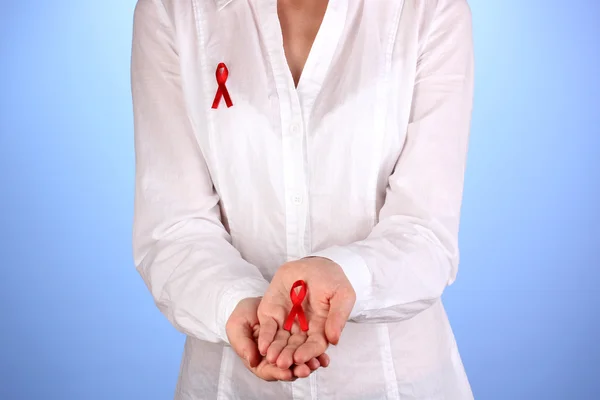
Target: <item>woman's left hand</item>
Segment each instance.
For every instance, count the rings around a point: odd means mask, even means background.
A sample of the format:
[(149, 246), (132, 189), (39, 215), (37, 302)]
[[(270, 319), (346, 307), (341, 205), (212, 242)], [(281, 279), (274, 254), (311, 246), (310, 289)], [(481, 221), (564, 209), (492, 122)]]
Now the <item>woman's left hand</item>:
[[(329, 344), (337, 344), (356, 300), (355, 291), (340, 266), (331, 260), (319, 257), (310, 257), (284, 264), (277, 271), (258, 308), (258, 316), (260, 323), (260, 331), (258, 339), (258, 347), (261, 354), (267, 357), (267, 361), (281, 368), (289, 368), (294, 364), (301, 365), (324, 354)], [(302, 332), (296, 320), (290, 332), (283, 329), (285, 320), (291, 310), (290, 289), (297, 280), (304, 280), (309, 289), (302, 305), (309, 327), (308, 332)]]

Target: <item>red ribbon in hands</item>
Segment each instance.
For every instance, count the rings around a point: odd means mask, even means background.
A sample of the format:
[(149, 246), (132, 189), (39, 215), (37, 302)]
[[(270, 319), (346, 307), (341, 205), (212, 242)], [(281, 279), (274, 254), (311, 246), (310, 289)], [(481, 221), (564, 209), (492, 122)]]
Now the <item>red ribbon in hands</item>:
[(214, 109), (218, 108), (221, 98), (224, 97), (227, 107), (231, 107), (233, 105), (228, 91), (225, 85), (228, 77), (228, 70), (225, 63), (219, 63), (216, 70), (216, 78), (218, 85), (218, 89), (213, 102), (212, 107)]
[[(293, 307), (284, 324), (284, 329), (291, 332), (291, 329), (296, 316), (298, 316), (298, 320), (302, 331), (308, 331), (308, 324), (304, 312), (302, 308), (302, 303), (307, 293), (307, 287), (306, 283), (302, 280), (297, 280), (292, 286), (290, 293), (290, 297), (293, 304)], [(299, 293), (296, 293), (296, 288), (300, 287)]]

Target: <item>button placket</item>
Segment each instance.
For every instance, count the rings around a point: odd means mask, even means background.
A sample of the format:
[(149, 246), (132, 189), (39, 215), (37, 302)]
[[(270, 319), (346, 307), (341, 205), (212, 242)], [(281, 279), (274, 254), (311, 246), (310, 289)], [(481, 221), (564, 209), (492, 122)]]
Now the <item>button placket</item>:
[(280, 124), (282, 145), (283, 195), (286, 204), (285, 215), (285, 227), (287, 251), (287, 260), (302, 258), (306, 253), (305, 241), (307, 220), (306, 181), (304, 147), (304, 127), (301, 101), (298, 90), (296, 90), (283, 49), (283, 40), (279, 21), (276, 11), (276, 1), (260, 2), (260, 6), (264, 8), (260, 14), (262, 20), (261, 29), (273, 71), (273, 75), (279, 99)]
[(307, 206), (305, 200), (306, 185), (305, 176), (304, 138), (300, 102), (296, 92), (291, 105), (292, 119), (289, 130), (290, 156), (290, 166), (293, 171), (293, 182), (290, 186), (289, 197), (291, 205), (290, 213), (294, 214), (296, 224), (293, 241), (290, 243), (294, 252), (298, 257), (302, 257), (306, 253), (305, 244), (305, 236), (307, 212)]

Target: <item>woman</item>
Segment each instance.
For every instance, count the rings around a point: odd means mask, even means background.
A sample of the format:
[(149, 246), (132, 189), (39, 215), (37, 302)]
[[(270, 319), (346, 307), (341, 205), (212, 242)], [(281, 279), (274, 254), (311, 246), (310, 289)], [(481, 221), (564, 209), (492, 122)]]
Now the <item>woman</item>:
[[(188, 0), (139, 0), (135, 14), (132, 66), (136, 156), (136, 193), (134, 235), (135, 263), (161, 310), (176, 328), (188, 335), (175, 399), (472, 399), (472, 395), (440, 297), (445, 287), (455, 280), (458, 262), (458, 227), (472, 102), (473, 68), (470, 12), (465, 0)], [(282, 325), (292, 306), (289, 290), (296, 280), (305, 280), (309, 292), (303, 304), (309, 326), (306, 334), (296, 323), (289, 334)]]

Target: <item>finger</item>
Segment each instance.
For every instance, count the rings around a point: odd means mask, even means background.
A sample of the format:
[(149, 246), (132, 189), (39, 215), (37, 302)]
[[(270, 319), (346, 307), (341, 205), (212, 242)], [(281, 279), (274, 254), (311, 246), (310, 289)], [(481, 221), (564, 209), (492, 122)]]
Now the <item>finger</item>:
[(264, 380), (269, 381), (273, 381), (277, 380), (282, 381), (291, 381), (294, 377), (293, 371), (289, 369), (281, 369), (274, 365), (263, 362), (259, 366), (254, 372), (259, 377)]
[(273, 341), (276, 334), (278, 330), (278, 325), (276, 321), (271, 317), (266, 317), (264, 318), (260, 318), (260, 330), (258, 340), (258, 348), (262, 356), (267, 355), (267, 351), (269, 347)]
[(334, 295), (330, 300), (330, 307), (325, 326), (325, 333), (328, 342), (332, 344), (337, 345), (343, 329), (349, 317), (355, 302), (353, 294), (348, 290), (340, 290), (334, 294)]
[(267, 361), (271, 364), (275, 364), (282, 350), (287, 346), (290, 335), (289, 331), (282, 330), (278, 330), (273, 341), (268, 348), (266, 355)]
[(296, 377), (301, 378), (305, 378), (309, 376), (311, 372), (311, 369), (305, 364), (301, 364), (303, 365), (298, 365), (293, 368), (293, 375)]
[(305, 343), (299, 346), (295, 352), (293, 357), (296, 364), (304, 364), (312, 358), (316, 357), (325, 353), (327, 347), (327, 343), (325, 337), (319, 334), (315, 334), (313, 335), (309, 335)]
[(316, 358), (317, 359), (321, 366), (325, 368), (329, 366), (330, 362), (330, 357), (325, 353)]
[(312, 358), (314, 359), (309, 360), (306, 364), (309, 368), (311, 371), (315, 371), (317, 369), (321, 366), (320, 363), (317, 358)]
[(238, 355), (240, 357), (251, 367), (256, 367), (260, 361), (260, 357), (256, 343), (253, 338), (254, 328), (247, 322), (240, 323), (242, 324), (232, 326), (228, 334), (229, 341), (232, 347)]
[(298, 332), (290, 336), (287, 342), (287, 346), (281, 351), (281, 353), (277, 359), (277, 366), (282, 369), (289, 368), (294, 364), (294, 354), (296, 350), (301, 345), (306, 342), (307, 338), (306, 334), (302, 332)]

